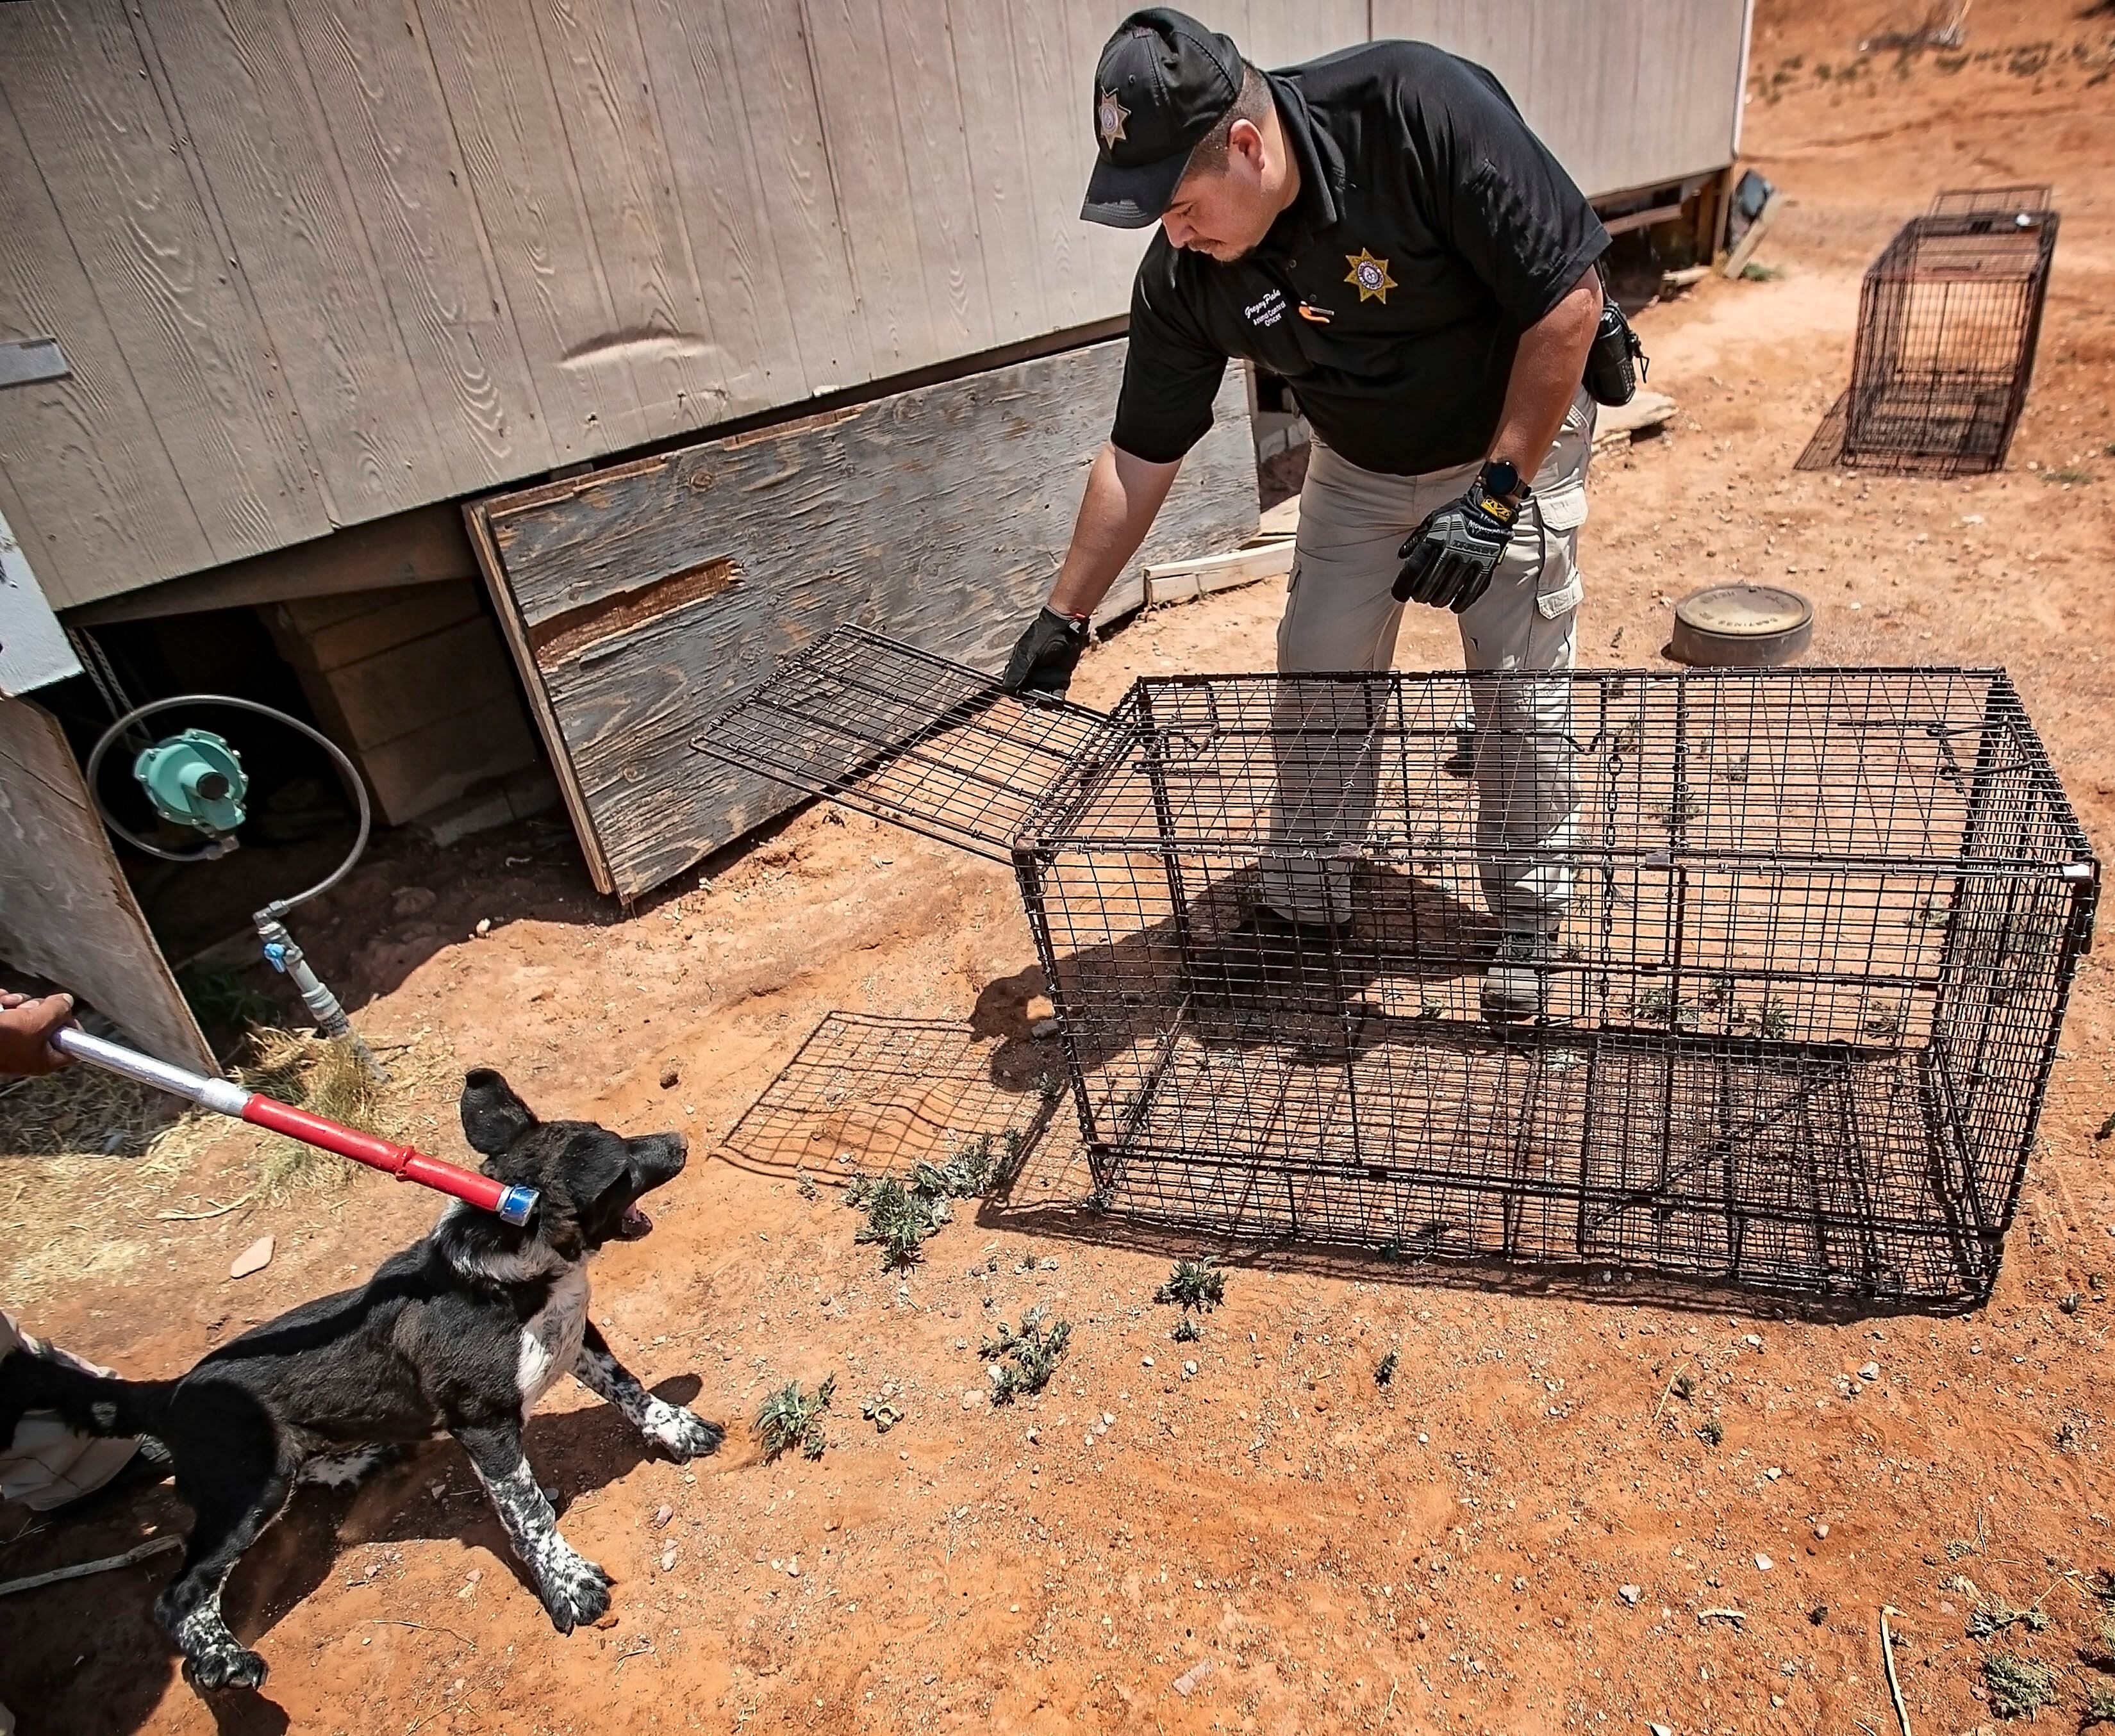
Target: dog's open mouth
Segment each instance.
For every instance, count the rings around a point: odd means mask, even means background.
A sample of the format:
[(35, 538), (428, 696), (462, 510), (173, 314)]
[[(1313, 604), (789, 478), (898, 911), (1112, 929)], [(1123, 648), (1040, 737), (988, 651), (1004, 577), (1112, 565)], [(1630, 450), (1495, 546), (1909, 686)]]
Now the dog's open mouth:
[(653, 1228), (653, 1220), (638, 1204), (634, 1203), (627, 1207), (620, 1222), (617, 1233), (619, 1239), (633, 1240), (645, 1237)]

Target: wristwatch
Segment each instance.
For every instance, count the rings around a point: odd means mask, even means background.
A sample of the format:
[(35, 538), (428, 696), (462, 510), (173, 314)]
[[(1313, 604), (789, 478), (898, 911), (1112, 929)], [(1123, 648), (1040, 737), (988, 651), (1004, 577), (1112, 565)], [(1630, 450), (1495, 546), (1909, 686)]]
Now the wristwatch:
[(1516, 506), (1526, 492), (1517, 466), (1512, 460), (1500, 458), (1486, 461), (1478, 475), (1479, 484), (1485, 494)]

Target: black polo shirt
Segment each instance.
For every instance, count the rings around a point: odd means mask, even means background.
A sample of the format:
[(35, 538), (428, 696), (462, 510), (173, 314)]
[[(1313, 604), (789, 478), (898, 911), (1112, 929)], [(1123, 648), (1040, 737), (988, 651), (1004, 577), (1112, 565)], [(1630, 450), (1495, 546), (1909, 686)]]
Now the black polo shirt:
[(1252, 254), (1229, 265), (1174, 248), (1157, 231), (1135, 276), (1126, 372), (1112, 437), (1121, 450), (1155, 462), (1178, 459), (1205, 433), (1227, 357), (1246, 356), (1288, 378), (1317, 435), (1356, 465), (1388, 474), (1423, 474), (1481, 460), (1497, 425), (1520, 333), (1553, 309), (1610, 244), (1608, 236), (1584, 197), (1487, 71), (1425, 44), (1390, 41), (1356, 48), (1267, 76), (1301, 176), (1301, 191)]

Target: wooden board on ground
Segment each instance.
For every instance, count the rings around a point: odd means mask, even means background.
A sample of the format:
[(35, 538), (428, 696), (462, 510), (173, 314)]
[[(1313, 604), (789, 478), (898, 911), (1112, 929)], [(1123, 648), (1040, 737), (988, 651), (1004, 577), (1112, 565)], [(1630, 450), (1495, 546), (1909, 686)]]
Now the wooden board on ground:
[(1729, 279), (1738, 279), (1786, 204), (1786, 196), (1781, 190), (1773, 190), (1764, 205), (1723, 266), (1723, 276)]
[(1672, 420), (1678, 407), (1674, 400), (1665, 393), (1640, 389), (1626, 405), (1598, 407), (1593, 445), (1597, 451), (1631, 444), (1638, 436), (1659, 429)]
[(51, 981), (116, 1021), (129, 1040), (163, 1060), (217, 1074), (219, 1069), (121, 871), (66, 737), (55, 718), (30, 700), (0, 699), (0, 960)]
[(1300, 519), (1300, 495), (1296, 492), (1261, 513), (1257, 534), (1258, 539), (1291, 539), (1296, 537)]
[(1147, 602), (1157, 606), (1186, 601), (1290, 573), (1294, 557), (1294, 540), (1279, 536), (1259, 539), (1255, 546), (1186, 561), (1154, 564), (1145, 568), (1144, 576)]
[[(1122, 375), (1125, 344), (1103, 342), (487, 500), (468, 509), (471, 531), (598, 888), (631, 900), (793, 804), (793, 792), (690, 749), (700, 724), (765, 678), (778, 657), (851, 621), (981, 667), (997, 669), (1044, 594), (1068, 541), (1088, 465), (1104, 443)], [(1233, 548), (1255, 532), (1259, 507), (1244, 378), (1229, 369), (1211, 431), (1193, 451), (1122, 589), (1144, 602), (1144, 565)]]

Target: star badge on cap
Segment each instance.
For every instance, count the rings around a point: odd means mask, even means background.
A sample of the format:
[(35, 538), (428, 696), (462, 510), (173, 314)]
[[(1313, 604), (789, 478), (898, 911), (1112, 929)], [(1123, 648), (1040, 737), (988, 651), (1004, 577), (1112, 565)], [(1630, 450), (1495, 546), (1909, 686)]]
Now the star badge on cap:
[(1109, 90), (1101, 94), (1097, 109), (1097, 126), (1104, 149), (1112, 149), (1116, 143), (1126, 138), (1125, 124), (1130, 117), (1130, 112), (1119, 102), (1116, 91)]
[(1357, 288), (1361, 305), (1369, 299), (1378, 299), (1385, 305), (1388, 291), (1397, 286), (1388, 273), (1388, 260), (1374, 257), (1363, 247), (1356, 255), (1345, 255), (1351, 269), (1344, 281)]

